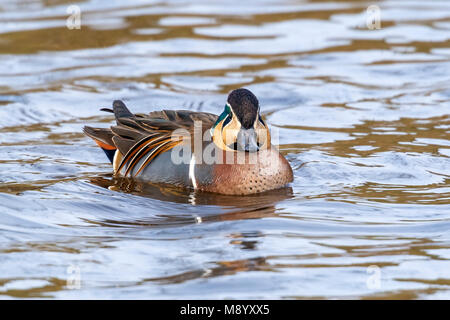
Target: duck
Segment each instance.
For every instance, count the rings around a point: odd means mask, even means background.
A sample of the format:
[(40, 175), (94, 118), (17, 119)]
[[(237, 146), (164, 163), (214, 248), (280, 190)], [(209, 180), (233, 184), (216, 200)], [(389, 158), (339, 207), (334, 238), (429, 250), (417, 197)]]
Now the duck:
[(111, 108), (103, 108), (99, 110), (115, 114), (116, 125), (106, 128), (97, 128), (85, 126), (82, 131), (95, 142), (105, 153), (112, 165), (114, 176), (135, 179), (142, 182), (170, 184), (179, 187), (207, 192), (230, 195), (250, 195), (284, 187), (293, 181), (293, 172), (289, 163), (272, 143), (269, 128), (260, 113), (259, 101), (251, 91), (245, 88), (238, 88), (229, 93), (223, 112), (218, 116), (211, 113), (186, 110), (164, 110), (133, 114), (121, 100), (114, 100)]

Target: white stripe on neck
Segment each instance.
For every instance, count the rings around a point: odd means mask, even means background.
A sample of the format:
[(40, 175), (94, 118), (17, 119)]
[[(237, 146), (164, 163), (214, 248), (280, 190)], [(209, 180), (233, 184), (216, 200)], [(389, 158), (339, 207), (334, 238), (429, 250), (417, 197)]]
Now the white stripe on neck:
[(197, 184), (194, 172), (195, 166), (195, 155), (193, 154), (190, 161), (189, 168), (189, 178), (191, 179), (192, 183), (192, 184), (195, 190), (197, 188)]

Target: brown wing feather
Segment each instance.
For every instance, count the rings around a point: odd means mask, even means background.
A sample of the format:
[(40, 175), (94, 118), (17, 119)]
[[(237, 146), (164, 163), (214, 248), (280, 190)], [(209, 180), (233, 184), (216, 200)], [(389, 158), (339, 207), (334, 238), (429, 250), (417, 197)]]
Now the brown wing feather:
[(112, 139), (114, 135), (113, 134), (110, 129), (104, 128), (95, 128), (87, 126), (83, 127), (83, 132), (88, 136), (97, 141), (103, 142), (103, 143), (107, 145), (114, 146), (114, 143)]
[(135, 145), (135, 140), (129, 139), (116, 135), (112, 137), (112, 139), (114, 144), (119, 150), (122, 155), (126, 154), (129, 149)]
[[(140, 173), (154, 158), (160, 154), (169, 150), (181, 142), (181, 140), (172, 140), (172, 133), (177, 129), (183, 128), (192, 133), (195, 121), (202, 121), (202, 128), (209, 128), (217, 121), (217, 116), (211, 113), (199, 112), (195, 112), (187, 110), (170, 110), (154, 111), (147, 114), (132, 114), (122, 101), (115, 100), (113, 104), (113, 111), (116, 118), (117, 125), (110, 128), (97, 128), (85, 127), (84, 132), (90, 137), (115, 147), (121, 152), (122, 159), (116, 171), (119, 172), (125, 167), (125, 176), (131, 172), (141, 160), (142, 158), (146, 157), (144, 161), (137, 171), (136, 175)], [(112, 112), (109, 108), (107, 111)]]

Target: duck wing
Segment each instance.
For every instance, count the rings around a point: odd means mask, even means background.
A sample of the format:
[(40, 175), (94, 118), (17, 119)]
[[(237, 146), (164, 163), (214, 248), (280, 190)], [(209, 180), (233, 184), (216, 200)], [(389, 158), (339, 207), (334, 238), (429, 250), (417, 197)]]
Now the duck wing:
[[(95, 128), (87, 126), (84, 127), (84, 133), (93, 139), (105, 152), (114, 164), (114, 171), (117, 173), (123, 171), (123, 175), (127, 176), (139, 162), (142, 162), (135, 175), (139, 174), (150, 162), (160, 154), (169, 150), (176, 146), (193, 133), (195, 121), (201, 121), (202, 132), (208, 128), (211, 128), (217, 119), (216, 115), (204, 112), (195, 112), (187, 110), (166, 110), (150, 112), (149, 114), (135, 114), (131, 113), (124, 103), (119, 100), (113, 101), (113, 109), (104, 108), (103, 111), (114, 113), (116, 121), (116, 125), (109, 128)], [(106, 150), (115, 150), (120, 152), (120, 162), (115, 163)], [(178, 129), (185, 129), (180, 131), (174, 132)], [(180, 135), (176, 132), (183, 132)], [(116, 153), (113, 158), (116, 159)], [(144, 158), (144, 162), (140, 160)]]

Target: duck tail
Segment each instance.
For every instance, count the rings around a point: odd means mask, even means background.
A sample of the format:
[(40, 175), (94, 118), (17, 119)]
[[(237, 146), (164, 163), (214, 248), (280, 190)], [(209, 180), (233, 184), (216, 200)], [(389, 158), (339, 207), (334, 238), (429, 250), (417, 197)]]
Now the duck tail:
[(112, 139), (113, 135), (111, 129), (105, 128), (95, 128), (86, 126), (82, 129), (84, 133), (95, 141), (100, 148), (104, 151), (111, 163), (113, 163), (115, 154), (117, 149)]
[(113, 110), (116, 120), (117, 120), (120, 118), (129, 118), (134, 116), (129, 110), (124, 103), (120, 100), (115, 100), (113, 103)]

